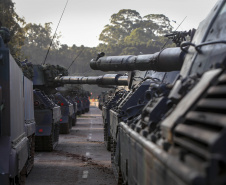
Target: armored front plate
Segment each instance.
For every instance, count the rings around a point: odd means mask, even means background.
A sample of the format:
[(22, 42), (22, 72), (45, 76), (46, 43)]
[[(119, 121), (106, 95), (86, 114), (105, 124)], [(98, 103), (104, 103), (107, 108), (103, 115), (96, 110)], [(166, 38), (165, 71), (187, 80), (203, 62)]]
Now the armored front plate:
[(111, 135), (115, 142), (116, 140), (117, 142), (118, 127), (119, 122), (118, 113), (113, 111), (114, 110), (110, 110), (110, 125)]

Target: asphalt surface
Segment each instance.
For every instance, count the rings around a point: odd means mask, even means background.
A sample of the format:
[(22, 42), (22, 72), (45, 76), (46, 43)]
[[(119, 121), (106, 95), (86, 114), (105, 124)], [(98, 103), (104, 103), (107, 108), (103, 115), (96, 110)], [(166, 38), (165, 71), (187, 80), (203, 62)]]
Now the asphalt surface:
[(110, 158), (110, 153), (106, 149), (104, 143), (103, 129), (101, 111), (95, 107), (91, 107), (89, 113), (84, 114), (80, 117), (78, 117), (77, 121), (76, 126), (72, 127), (70, 134), (60, 135), (59, 143), (53, 152), (35, 152), (35, 158), (34, 167), (28, 177), (26, 181), (26, 185), (114, 185), (116, 184), (111, 167)]

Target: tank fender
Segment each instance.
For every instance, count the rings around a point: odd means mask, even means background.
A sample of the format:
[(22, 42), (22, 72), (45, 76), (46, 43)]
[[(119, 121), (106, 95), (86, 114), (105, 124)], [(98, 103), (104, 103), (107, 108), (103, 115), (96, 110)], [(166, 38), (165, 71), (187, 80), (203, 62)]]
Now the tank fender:
[[(20, 140), (16, 145), (14, 145), (12, 149), (11, 151), (11, 153), (14, 153), (14, 151), (12, 151), (13, 150), (17, 151), (16, 152), (16, 156), (17, 163), (18, 164), (17, 166), (17, 170), (20, 172), (23, 168), (25, 164), (28, 159), (28, 139), (29, 138), (25, 137), (25, 133), (23, 138), (22, 136)], [(12, 169), (12, 167), (9, 168)], [(15, 157), (15, 156), (11, 156), (14, 157)]]
[(33, 134), (34, 132), (35, 134), (35, 121), (33, 120), (29, 122), (29, 123), (25, 121), (25, 132), (27, 137)]

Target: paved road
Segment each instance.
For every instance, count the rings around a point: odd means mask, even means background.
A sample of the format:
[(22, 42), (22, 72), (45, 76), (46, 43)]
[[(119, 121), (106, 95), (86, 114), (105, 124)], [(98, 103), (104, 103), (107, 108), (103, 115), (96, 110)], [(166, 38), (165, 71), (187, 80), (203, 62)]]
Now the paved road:
[(28, 177), (25, 185), (115, 185), (116, 183), (112, 171), (110, 167), (110, 153), (105, 149), (104, 142), (102, 121), (101, 112), (97, 107), (91, 107), (89, 113), (84, 114), (78, 118), (76, 126), (73, 127), (70, 134), (64, 135), (60, 135), (59, 143), (56, 148), (53, 152), (36, 152), (35, 157), (35, 165)]

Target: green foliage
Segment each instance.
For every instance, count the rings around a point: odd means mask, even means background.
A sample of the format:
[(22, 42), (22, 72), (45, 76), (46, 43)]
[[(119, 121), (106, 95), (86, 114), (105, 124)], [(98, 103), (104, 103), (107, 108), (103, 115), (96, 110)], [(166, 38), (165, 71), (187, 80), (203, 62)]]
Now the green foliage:
[(153, 42), (159, 42), (164, 41), (159, 38), (168, 33), (172, 32), (172, 27), (169, 20), (165, 15), (161, 14), (151, 14), (147, 15), (142, 18), (138, 12), (134, 10), (126, 9), (122, 9), (118, 13), (111, 16), (110, 23), (106, 25), (104, 29), (101, 33), (99, 39), (101, 41), (108, 45), (115, 45), (113, 44), (121, 45), (137, 46), (139, 51), (139, 45), (144, 45)]
[[(22, 51), (26, 58), (31, 62), (35, 64), (39, 64), (43, 63), (50, 44), (52, 40), (52, 31), (51, 24), (53, 23), (45, 23), (44, 26), (30, 23), (24, 27), (24, 33), (26, 37), (24, 44), (22, 48)], [(59, 48), (59, 43), (58, 39), (61, 37), (57, 35), (53, 42), (51, 48), (51, 50), (58, 50)]]
[(146, 39), (150, 38), (148, 34), (141, 28), (137, 28), (135, 29), (131, 32), (129, 36), (127, 36), (124, 40), (125, 43), (128, 44), (134, 45), (137, 44), (139, 45), (147, 43), (148, 40)]
[[(38, 46), (36, 47), (46, 49), (48, 48), (50, 43), (52, 39), (51, 32), (51, 24), (53, 23), (45, 23), (44, 28), (40, 23), (39, 25), (35, 24), (28, 23), (24, 28), (26, 38), (25, 45), (29, 45)], [(55, 42), (52, 46), (54, 49), (57, 45)]]
[(25, 24), (25, 20), (24, 19), (19, 17), (15, 11), (14, 8), (14, 2), (13, 4), (12, 0), (1, 0), (0, 3), (0, 20), (2, 23), (2, 25), (10, 30), (11, 40), (9, 43), (9, 47), (13, 56), (16, 58), (21, 58), (21, 47), (23, 46), (25, 37), (24, 34), (22, 26)]
[(172, 26), (170, 24), (170, 20), (165, 15), (161, 14), (150, 14), (143, 17), (143, 23), (142, 28), (146, 30), (146, 33), (151, 33), (152, 35), (154, 34), (156, 36), (162, 36), (164, 35), (172, 32)]
[(121, 10), (116, 14), (111, 15), (110, 24), (106, 25), (104, 29), (101, 33), (99, 37), (99, 40), (103, 41), (105, 43), (113, 44), (117, 44), (121, 41), (123, 41), (125, 37), (130, 35), (131, 31), (139, 27), (139, 24), (141, 20), (141, 16), (140, 15), (137, 11), (128, 9), (125, 9)]

